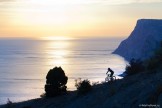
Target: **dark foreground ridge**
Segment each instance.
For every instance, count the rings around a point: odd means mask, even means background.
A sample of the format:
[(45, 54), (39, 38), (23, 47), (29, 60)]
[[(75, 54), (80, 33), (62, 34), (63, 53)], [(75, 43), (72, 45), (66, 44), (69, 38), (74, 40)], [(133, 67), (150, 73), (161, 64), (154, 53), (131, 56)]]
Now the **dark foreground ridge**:
[[(143, 105), (153, 105), (162, 106), (162, 71), (161, 73), (162, 68), (160, 68), (155, 71), (145, 72), (144, 72), (129, 76), (126, 77), (120, 80), (117, 80), (113, 82), (106, 83), (94, 85), (91, 92), (81, 96), (77, 95), (77, 91), (73, 91), (69, 92), (65, 95), (60, 96), (52, 98), (40, 98), (17, 103), (11, 103), (7, 105), (4, 105), (0, 106), (0, 108), (137, 108)], [(159, 108), (161, 107), (156, 107)]]

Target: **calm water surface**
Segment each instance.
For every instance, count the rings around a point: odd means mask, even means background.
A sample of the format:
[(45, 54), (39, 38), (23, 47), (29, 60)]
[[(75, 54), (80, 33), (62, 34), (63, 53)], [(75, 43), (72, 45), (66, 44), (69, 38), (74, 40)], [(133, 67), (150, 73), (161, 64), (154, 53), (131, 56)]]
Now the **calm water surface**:
[(60, 41), (52, 40), (54, 41), (33, 40), (13, 39), (15, 40), (9, 39), (1, 39), (0, 42), (0, 104), (6, 103), (8, 97), (11, 101), (15, 102), (34, 98), (38, 98), (44, 91), (45, 78), (48, 71), (55, 66), (61, 66), (64, 70), (69, 79), (68, 82), (68, 90), (75, 90), (74, 84), (74, 80), (78, 78), (87, 79), (93, 82), (96, 81), (104, 81), (106, 74), (107, 68), (110, 67), (114, 70), (116, 75), (121, 74), (124, 70), (126, 63), (123, 58), (116, 55), (112, 55), (111, 52), (114, 51), (123, 39), (118, 38), (114, 39), (107, 38), (101, 39), (103, 38), (97, 39), (82, 39), (68, 40)]

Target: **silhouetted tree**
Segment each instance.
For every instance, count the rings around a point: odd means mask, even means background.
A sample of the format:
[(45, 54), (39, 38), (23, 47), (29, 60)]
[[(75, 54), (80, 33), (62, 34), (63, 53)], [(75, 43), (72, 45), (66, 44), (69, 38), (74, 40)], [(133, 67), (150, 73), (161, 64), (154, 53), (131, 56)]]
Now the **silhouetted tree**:
[(127, 65), (126, 68), (126, 72), (124, 72), (128, 75), (131, 75), (144, 71), (145, 68), (142, 61), (140, 60), (138, 60), (132, 59), (129, 64), (131, 65)]
[(45, 87), (46, 97), (53, 97), (59, 95), (63, 93), (66, 93), (66, 87), (67, 89), (66, 83), (67, 85), (68, 78), (65, 74), (63, 69), (60, 67), (55, 67), (52, 69), (50, 69), (46, 77), (46, 83)]

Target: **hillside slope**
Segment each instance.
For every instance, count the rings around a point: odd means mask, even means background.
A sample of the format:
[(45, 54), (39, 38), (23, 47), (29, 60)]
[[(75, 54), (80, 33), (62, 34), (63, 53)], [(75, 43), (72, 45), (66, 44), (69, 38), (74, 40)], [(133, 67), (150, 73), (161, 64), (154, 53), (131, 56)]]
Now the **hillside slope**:
[[(70, 92), (66, 95), (61, 96), (53, 98), (46, 99), (46, 98), (35, 99), (24, 102), (9, 104), (8, 103), (8, 108), (138, 108), (140, 104), (141, 105), (162, 105), (162, 73), (160, 68), (158, 71), (143, 72), (138, 74), (126, 77), (124, 79), (118, 80), (114, 82), (101, 84), (94, 86), (93, 85), (93, 90), (86, 95), (82, 96), (77, 96), (77, 91), (71, 92)], [(3, 105), (5, 106), (0, 106), (0, 108), (6, 108), (7, 105)]]

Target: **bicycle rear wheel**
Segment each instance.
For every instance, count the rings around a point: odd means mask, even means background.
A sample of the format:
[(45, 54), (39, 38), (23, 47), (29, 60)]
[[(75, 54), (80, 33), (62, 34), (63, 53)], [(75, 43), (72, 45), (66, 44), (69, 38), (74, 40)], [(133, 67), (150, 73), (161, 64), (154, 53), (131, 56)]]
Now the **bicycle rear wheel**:
[(115, 75), (114, 77), (113, 75), (112, 80), (115, 81), (116, 79)]

